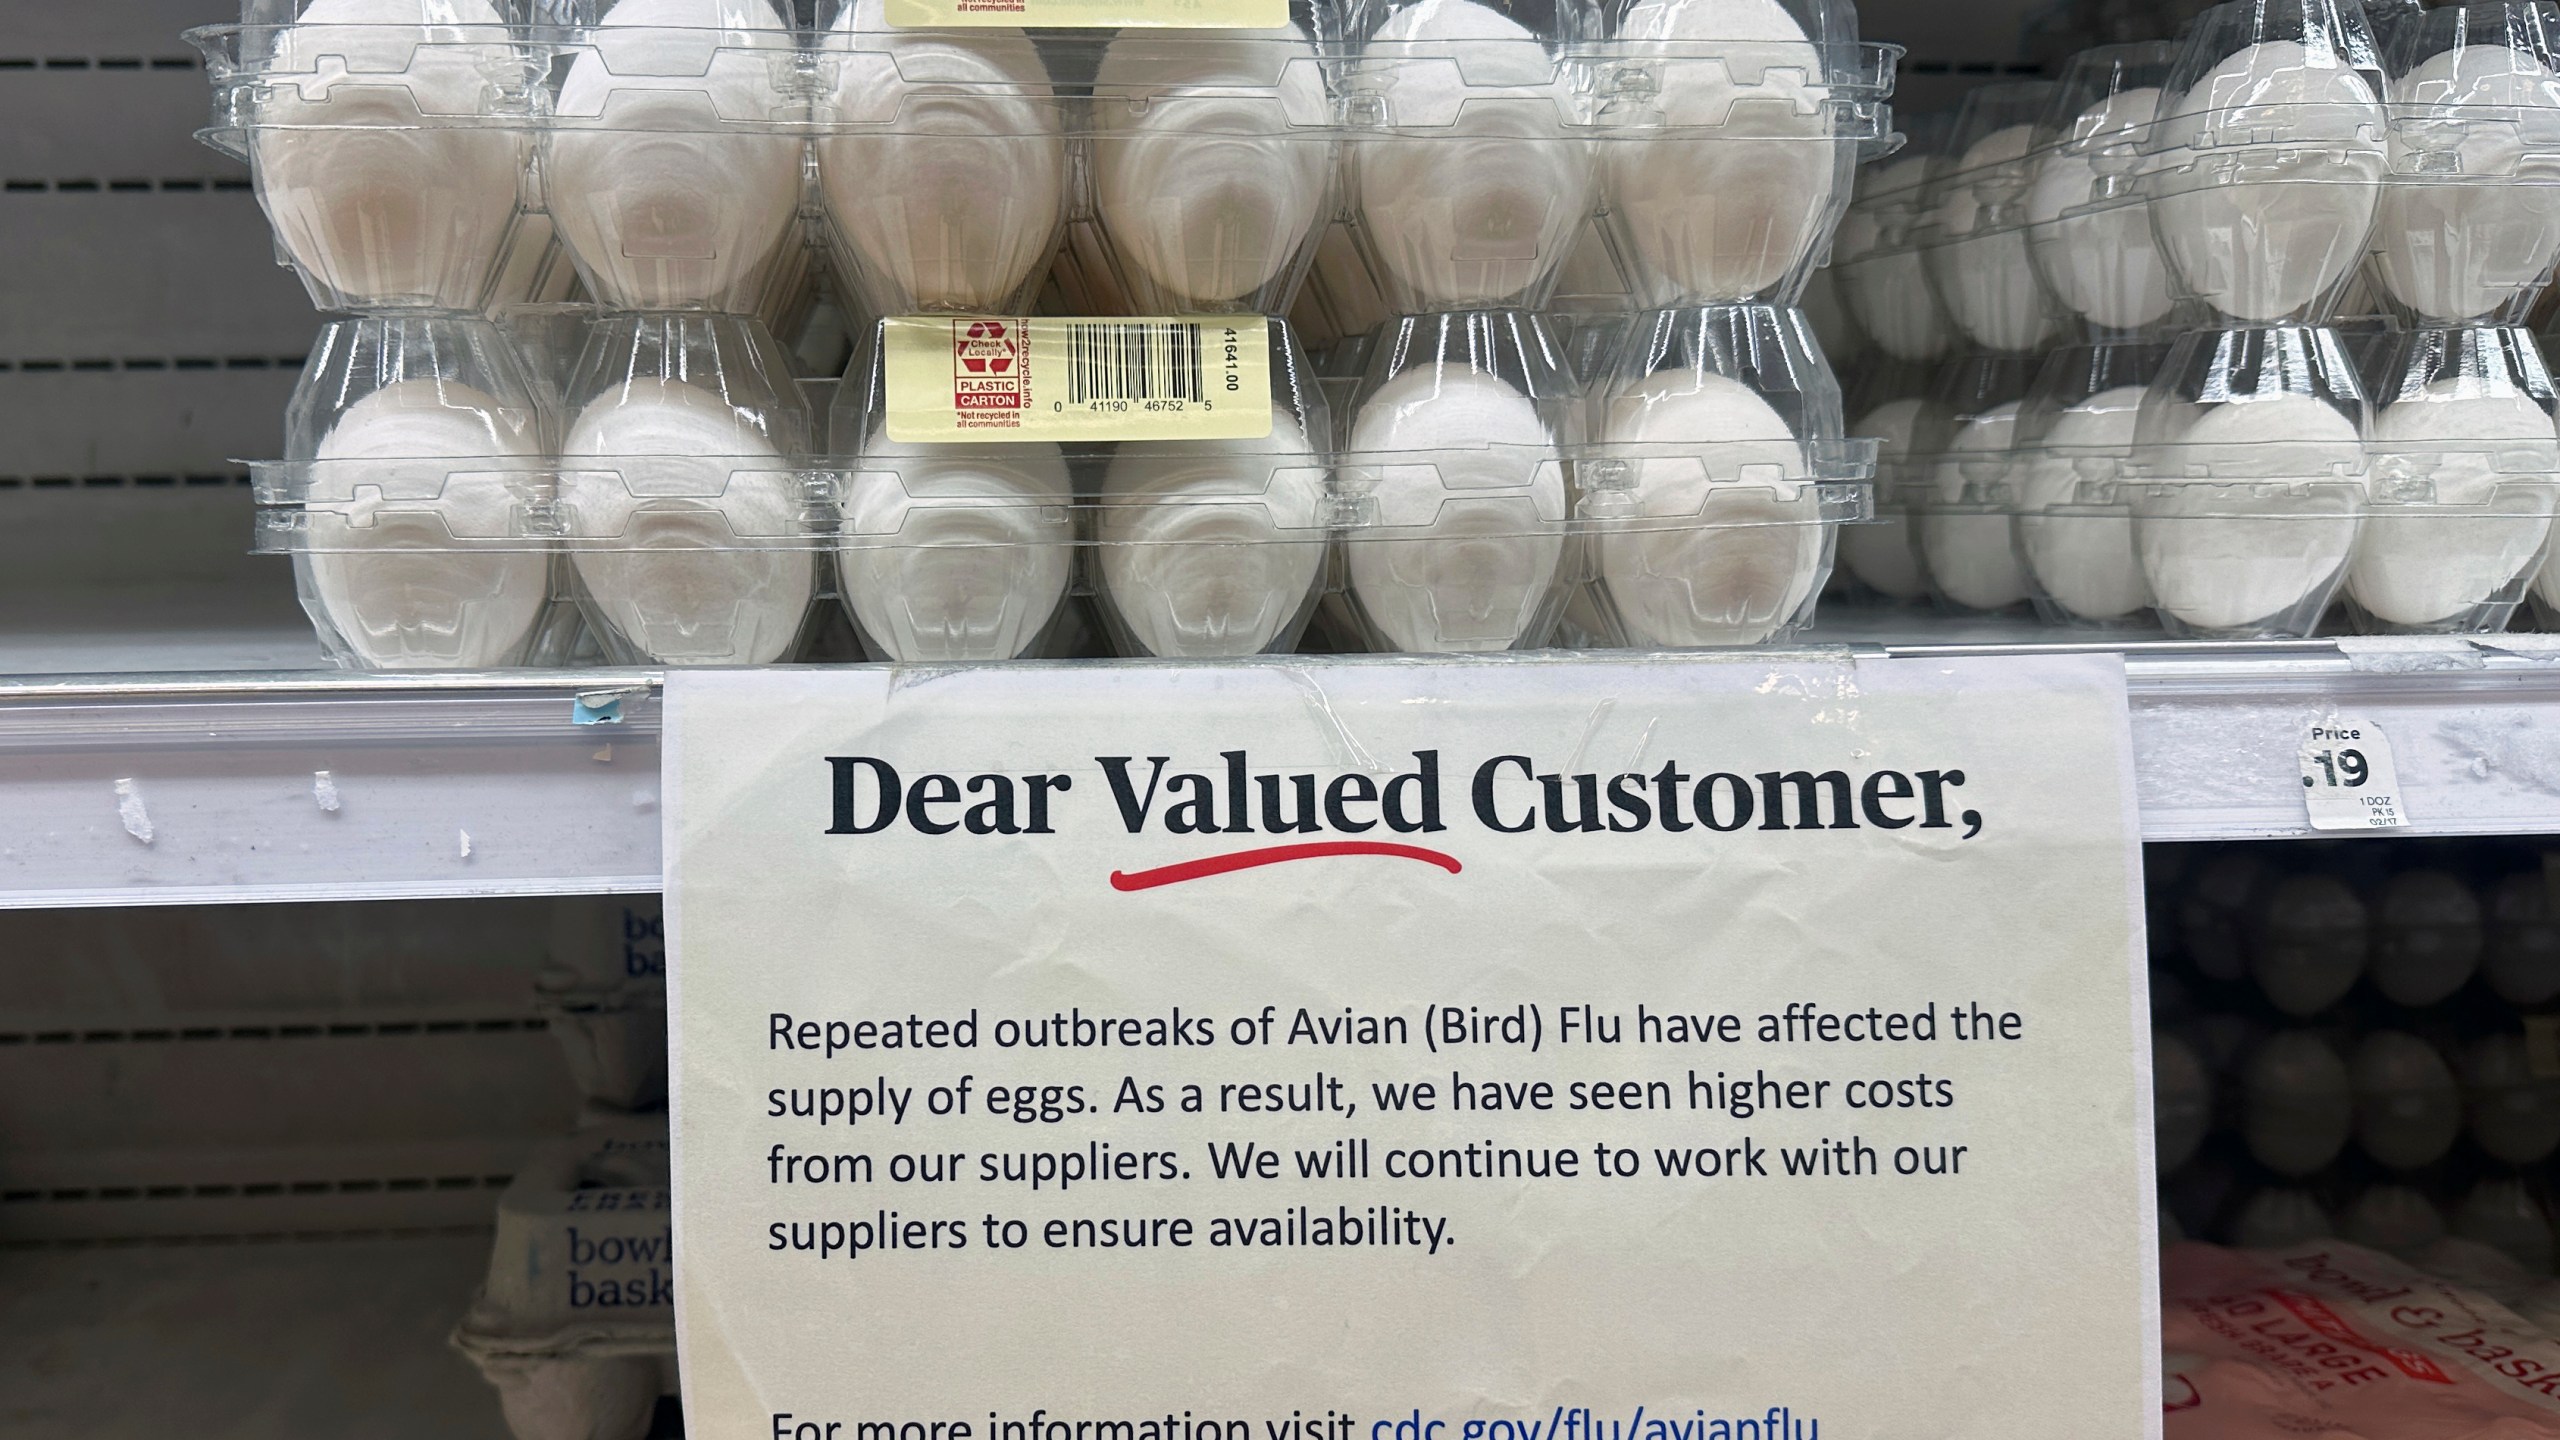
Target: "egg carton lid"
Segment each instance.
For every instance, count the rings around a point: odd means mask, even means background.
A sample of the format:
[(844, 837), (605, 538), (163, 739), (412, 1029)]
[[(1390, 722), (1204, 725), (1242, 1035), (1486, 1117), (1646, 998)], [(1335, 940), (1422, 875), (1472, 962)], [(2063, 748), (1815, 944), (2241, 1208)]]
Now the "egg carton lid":
[[(488, 1277), (452, 1336), (454, 1343), (476, 1358), (516, 1357), (529, 1359), (657, 1353), (672, 1347), (672, 1312), (633, 1316), (585, 1316), (563, 1320), (553, 1313), (535, 1311), (510, 1278), (533, 1270), (533, 1247), (577, 1214), (600, 1220), (617, 1215), (646, 1215), (662, 1225), (671, 1212), (667, 1122), (663, 1115), (607, 1119), (536, 1149), (499, 1197)], [(601, 1196), (614, 1197), (611, 1208), (593, 1203)]]

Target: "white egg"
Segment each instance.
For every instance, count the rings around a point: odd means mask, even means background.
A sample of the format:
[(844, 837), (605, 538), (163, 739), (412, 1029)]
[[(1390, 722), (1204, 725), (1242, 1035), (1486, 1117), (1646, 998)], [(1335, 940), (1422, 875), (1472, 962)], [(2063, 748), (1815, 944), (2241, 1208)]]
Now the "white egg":
[(869, 648), (898, 663), (1002, 660), (1022, 656), (1045, 633), (1067, 590), (1073, 559), (1069, 473), (1059, 447), (1042, 441), (978, 445), (906, 445), (875, 434), (849, 480), (838, 547), (839, 581)]
[(2122, 330), (2150, 325), (2166, 317), (2173, 303), (2169, 278), (2157, 250), (2147, 204), (2137, 197), (2109, 195), (2102, 187), (2100, 161), (2105, 158), (2110, 169), (2131, 165), (2131, 157), (2110, 155), (2136, 148), (2154, 115), (2161, 94), (2156, 88), (2134, 88), (2110, 95), (2078, 116), (2065, 143), (2046, 150), (2038, 160), (2025, 203), (2032, 252), (2041, 272), (2065, 306), (2102, 328)]
[(347, 304), (375, 307), (420, 306), (451, 310), (477, 309), (516, 223), (532, 145), (527, 126), (491, 123), (497, 79), (523, 63), (498, 10), (483, 0), (315, 0), (294, 23), (277, 30), (258, 95), (250, 140), (259, 196), (282, 246), (296, 264)]
[(2024, 179), (2025, 158), (2036, 141), (2036, 126), (2024, 124), (2005, 128), (1979, 139), (1956, 161), (1934, 205), (1930, 220), (1942, 241), (1925, 251), (1929, 269), (1957, 326), (1982, 346), (1999, 351), (2027, 351), (2059, 332), (2061, 320), (2030, 259), (2027, 229), (1983, 218), (1985, 192), (2014, 188)]
[(2081, 499), (2084, 482), (2113, 478), (2105, 458), (2130, 453), (2143, 387), (2121, 386), (2099, 392), (2066, 409), (2053, 423), (2025, 464), (2017, 528), (2020, 548), (2038, 585), (2054, 603), (2083, 620), (2107, 622), (2138, 615), (2150, 606), (2151, 596), (2136, 551), (2129, 513), (2095, 513)]
[(1385, 19), (1352, 69), (1352, 90), (1381, 98), (1389, 131), (1359, 135), (1352, 144), (1356, 201), (1374, 251), (1413, 308), (1445, 309), (1488, 305), (1523, 295), (1552, 274), (1592, 210), (1597, 187), (1590, 142), (1567, 132), (1578, 107), (1571, 75), (1559, 67), (1533, 32), (1475, 0), (1418, 0)]
[[(305, 565), (310, 595), (330, 627), (365, 664), (382, 668), (487, 668), (517, 663), (550, 596), (551, 554), (530, 542), (502, 548), (524, 532), (523, 511), (541, 497), (535, 481), (541, 450), (531, 430), (532, 416), (468, 386), (432, 380), (403, 380), (374, 391), (343, 410), (315, 447)], [(471, 542), (500, 542), (475, 551)]]
[[(1937, 592), (1968, 610), (1995, 611), (2014, 605), (2028, 596), (2026, 577), (2013, 540), (2014, 497), (2004, 496), (1997, 487), (2007, 481), (2020, 402), (2011, 401), (1963, 419), (1935, 468), (1933, 482), (1935, 506), (1918, 516), (1922, 555)], [(1979, 501), (1967, 501), (1967, 486), (1990, 478), (1994, 488), (1976, 490)]]
[(2243, 320), (2270, 321), (2292, 316), (2335, 288), (2361, 260), (2382, 186), (2384, 111), (2366, 76), (2339, 63), (2334, 53), (2288, 39), (2254, 43), (2224, 60), (2181, 95), (2159, 122), (2168, 147), (2154, 179), (2154, 228), (2168, 262), (2192, 290), (2226, 314)]
[(2416, 1007), (2432, 1006), (2459, 991), (2477, 967), (2485, 943), (2481, 905), (2466, 884), (2446, 871), (2414, 868), (2396, 873), (2385, 883), (2376, 909), (2370, 971), (2377, 989), (2395, 1004)]
[(1522, 639), (1551, 599), (1565, 552), (1566, 498), (1554, 438), (1531, 399), (1494, 375), (1425, 363), (1393, 377), (1365, 402), (1352, 427), (1345, 474), (1368, 488), (1378, 523), (1353, 533), (1347, 544), (1350, 589), (1389, 647), (1405, 653), (1507, 650)]
[(2396, 1170), (2411, 1170), (2433, 1163), (2449, 1151), (2463, 1128), (2463, 1100), (2452, 1070), (2432, 1046), (2415, 1036), (2395, 1031), (2380, 1031), (2367, 1035), (2358, 1045), (2350, 1066), (2356, 1109), (2356, 1138), (2362, 1149), (2378, 1163)]
[(2354, 1122), (2354, 1101), (2349, 1069), (2325, 1039), (2310, 1031), (2285, 1031), (2269, 1037), (2249, 1059), (2242, 1077), (2242, 1130), (2252, 1155), (2270, 1169), (2287, 1176), (2309, 1176), (2329, 1164), (2346, 1144)]
[(2232, 632), (2283, 621), (2333, 585), (2356, 547), (2362, 504), (2349, 479), (2363, 464), (2363, 446), (2355, 418), (2314, 397), (2285, 395), (2213, 405), (2179, 435), (2175, 453), (2183, 462), (2206, 465), (2219, 483), (2144, 485), (2135, 503), (2136, 548), (2161, 610), (2199, 631)]
[(760, 426), (715, 394), (683, 381), (644, 376), (620, 384), (589, 404), (577, 417), (564, 444), (560, 491), (575, 572), (604, 621), (631, 646), (657, 662), (710, 665), (766, 665), (787, 656), (809, 611), (815, 588), (815, 555), (796, 537), (803, 500), (797, 476)]
[(1895, 483), (1910, 455), (1916, 426), (1928, 403), (1915, 397), (1882, 403), (1849, 427), (1852, 436), (1878, 440), (1876, 521), (1841, 527), (1838, 551), (1842, 564), (1863, 583), (1894, 600), (1913, 601), (1927, 595), (1926, 579), (1919, 568), (1910, 514), (1884, 492)]
[(2467, 44), (2424, 59), (2387, 87), (2395, 121), (2388, 135), (2389, 180), (2382, 189), (2376, 219), (2373, 273), (2392, 295), (2423, 317), (2446, 322), (2485, 316), (2538, 284), (2560, 254), (2560, 211), (2545, 202), (2560, 144), (2560, 77), (2531, 53), (2497, 44)]
[(2470, 1134), (2475, 1144), (2495, 1159), (2518, 1166), (2537, 1164), (2560, 1148), (2560, 1079), (2539, 1074), (2533, 1066), (2525, 1039), (2516, 1032), (2482, 1037), (2463, 1056), (2462, 1076)]
[(1018, 31), (918, 32), (894, 30), (884, 19), (882, 0), (861, 0), (838, 15), (827, 38), (835, 83), (819, 98), (816, 155), (822, 195), (838, 232), (869, 280), (874, 302), (888, 309), (977, 310), (1004, 306), (1046, 264), (1065, 212), (1068, 152), (1055, 92), (1032, 42)]
[(1336, 155), (1328, 102), (1313, 46), (1295, 25), (1275, 30), (1192, 32), (1170, 43), (1155, 31), (1126, 31), (1105, 50), (1095, 80), (1093, 166), (1098, 217), (1123, 260), (1154, 285), (1171, 307), (1186, 311), (1246, 307), (1303, 252), (1332, 197)]
[(1631, 262), (1655, 300), (1744, 300), (1771, 289), (1808, 256), (1828, 219), (1846, 151), (1833, 137), (1831, 99), (1821, 53), (1778, 0), (1636, 0), (1617, 25), (1617, 42), (1630, 61), (1653, 61), (1662, 134), (1622, 135), (1601, 145), (1606, 196), (1632, 251)]
[(1676, 370), (1650, 376), (1610, 397), (1601, 429), (1606, 442), (1633, 446), (1635, 520), (1600, 532), (1598, 566), (1632, 645), (1676, 647), (1755, 644), (1797, 619), (1824, 573), (1826, 527), (1806, 456), (1783, 417), (1751, 388), (1724, 376)]
[(790, 233), (802, 199), (806, 109), (778, 83), (796, 46), (791, 30), (767, 0), (619, 0), (585, 36), (560, 90), (546, 148), (545, 192), (561, 237), (581, 262), (601, 301), (642, 311), (711, 306), (740, 312), (755, 309), (754, 283)]
[(1270, 436), (1260, 440), (1124, 443), (1118, 447), (1102, 481), (1096, 531), (1104, 591), (1145, 654), (1176, 657), (1241, 656), (1264, 652), (1301, 615), (1320, 580), (1326, 551), (1326, 467), (1293, 415), (1275, 405)]
[(1861, 179), (1858, 198), (1842, 218), (1833, 239), (1833, 263), (1839, 270), (1843, 297), (1854, 316), (1883, 352), (1898, 359), (1927, 361), (1944, 353), (1953, 342), (1953, 328), (1927, 278), (1925, 260), (1902, 233), (1916, 208), (1919, 184), (1930, 166), (1927, 156), (1909, 156), (1870, 168)]
[(2380, 475), (2404, 470), (2430, 483), (2434, 505), (2471, 508), (2401, 516), (2386, 507), (2369, 517), (2348, 574), (2347, 591), (2369, 614), (2391, 626), (2424, 626), (2452, 620), (2490, 600), (2539, 563), (2551, 529), (2552, 481), (2560, 475), (2560, 438), (2551, 415), (2528, 395), (2486, 392), (2478, 380), (2447, 378), (2378, 409), (2371, 426)]

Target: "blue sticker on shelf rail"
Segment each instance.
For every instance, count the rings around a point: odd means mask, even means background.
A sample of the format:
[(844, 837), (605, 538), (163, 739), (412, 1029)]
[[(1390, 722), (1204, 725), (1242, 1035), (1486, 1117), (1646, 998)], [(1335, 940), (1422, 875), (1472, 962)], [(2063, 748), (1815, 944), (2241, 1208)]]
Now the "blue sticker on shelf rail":
[(689, 1433), (710, 1440), (1687, 1440), (2156, 1435), (2160, 1391), (2139, 864), (2122, 662), (2112, 655), (1910, 660), (1762, 656), (670, 673), (666, 693), (666, 848), (680, 1346)]

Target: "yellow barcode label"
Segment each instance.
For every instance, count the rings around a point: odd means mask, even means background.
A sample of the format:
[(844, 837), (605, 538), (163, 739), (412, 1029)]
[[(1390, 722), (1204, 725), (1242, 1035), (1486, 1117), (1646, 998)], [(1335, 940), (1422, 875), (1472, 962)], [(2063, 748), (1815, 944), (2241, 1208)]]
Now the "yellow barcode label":
[(883, 321), (886, 427), (890, 440), (908, 444), (1033, 440), (1060, 442), (1257, 439), (1271, 433), (1267, 321), (1259, 316), (1098, 318), (908, 316)]
[(1289, 24), (1287, 0), (884, 0), (886, 23), (895, 28), (955, 28), (972, 27), (1269, 29)]

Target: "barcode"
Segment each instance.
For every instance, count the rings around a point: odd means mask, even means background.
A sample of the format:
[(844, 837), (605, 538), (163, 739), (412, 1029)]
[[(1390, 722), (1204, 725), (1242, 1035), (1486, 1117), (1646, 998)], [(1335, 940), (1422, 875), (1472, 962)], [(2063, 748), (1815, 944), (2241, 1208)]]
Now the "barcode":
[(1072, 322), (1068, 324), (1070, 403), (1081, 405), (1093, 401), (1205, 400), (1201, 325), (1194, 323)]

